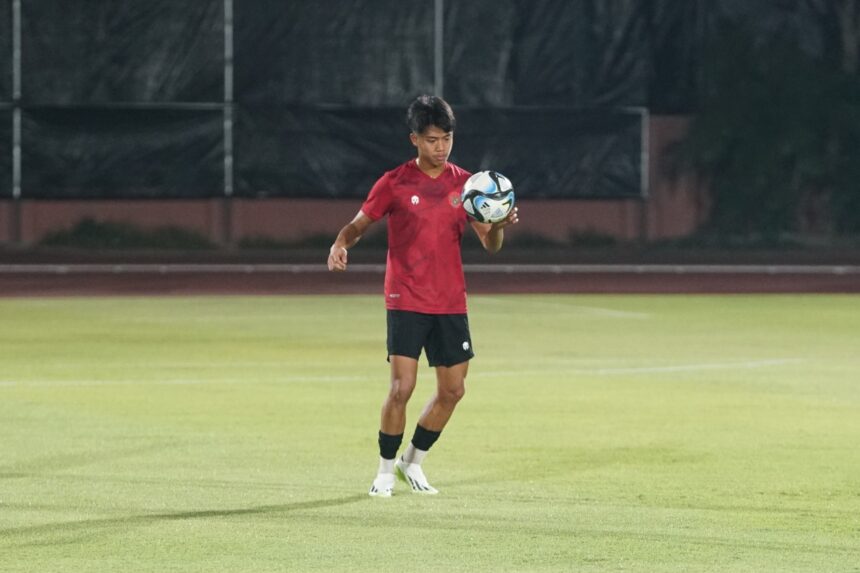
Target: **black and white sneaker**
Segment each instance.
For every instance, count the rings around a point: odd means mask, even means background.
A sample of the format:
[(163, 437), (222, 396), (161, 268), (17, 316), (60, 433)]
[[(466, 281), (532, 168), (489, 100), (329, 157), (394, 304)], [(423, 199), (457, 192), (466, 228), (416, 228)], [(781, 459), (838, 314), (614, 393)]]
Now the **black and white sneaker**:
[(395, 465), (398, 476), (409, 484), (414, 493), (429, 495), (437, 494), (438, 490), (432, 487), (424, 474), (420, 464), (406, 463), (402, 459), (398, 459)]
[(369, 496), (380, 497), (391, 497), (395, 482), (395, 475), (388, 473), (381, 473), (376, 476), (369, 491)]

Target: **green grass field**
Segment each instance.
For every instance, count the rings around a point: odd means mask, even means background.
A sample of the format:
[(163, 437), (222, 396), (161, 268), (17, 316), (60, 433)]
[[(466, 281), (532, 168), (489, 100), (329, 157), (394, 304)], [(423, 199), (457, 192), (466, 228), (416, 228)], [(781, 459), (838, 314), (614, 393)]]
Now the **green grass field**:
[[(440, 496), (413, 496), (402, 484), (390, 500), (365, 495), (376, 470), (378, 413), (388, 385), (381, 296), (0, 299), (0, 570), (12, 572), (453, 571), (830, 572), (860, 571), (860, 298), (853, 296), (473, 296), (469, 310), (476, 349), (466, 397), (424, 465)], [(410, 430), (433, 385), (432, 371), (423, 364), (408, 423)]]

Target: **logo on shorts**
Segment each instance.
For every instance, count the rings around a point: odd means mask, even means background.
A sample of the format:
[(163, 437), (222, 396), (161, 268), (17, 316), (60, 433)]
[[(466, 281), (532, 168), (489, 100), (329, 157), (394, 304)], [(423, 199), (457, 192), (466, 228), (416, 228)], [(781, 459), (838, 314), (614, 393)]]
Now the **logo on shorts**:
[(468, 351), (470, 348), (470, 344), (467, 340), (462, 343), (462, 347), (464, 351)]
[(411, 198), (411, 203), (414, 205), (418, 205), (420, 200), (418, 196), (417, 195), (413, 195)]

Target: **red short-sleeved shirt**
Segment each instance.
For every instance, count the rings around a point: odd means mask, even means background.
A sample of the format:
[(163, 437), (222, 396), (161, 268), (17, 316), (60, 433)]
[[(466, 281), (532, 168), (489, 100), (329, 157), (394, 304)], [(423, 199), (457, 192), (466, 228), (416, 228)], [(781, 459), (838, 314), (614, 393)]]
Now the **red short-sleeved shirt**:
[(388, 251), (385, 284), (386, 308), (394, 310), (405, 310), (430, 314), (466, 314), (466, 294), (461, 255), (461, 241), (467, 221), (467, 214), (461, 206), (461, 189), (470, 173), (451, 163), (447, 163), (443, 172), (435, 179), (425, 174), (412, 160), (382, 175), (374, 185), (361, 209), (364, 214), (375, 221), (388, 214)]

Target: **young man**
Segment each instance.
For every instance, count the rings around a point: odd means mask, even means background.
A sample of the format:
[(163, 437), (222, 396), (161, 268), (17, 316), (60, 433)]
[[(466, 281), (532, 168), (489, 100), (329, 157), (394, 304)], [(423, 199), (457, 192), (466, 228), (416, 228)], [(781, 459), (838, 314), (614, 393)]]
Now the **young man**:
[[(341, 229), (330, 250), (327, 267), (333, 271), (346, 271), (348, 251), (375, 221), (388, 216), (388, 250), (384, 292), (387, 311), (387, 346), (391, 372), (390, 389), (382, 408), (379, 438), (380, 459), (378, 472), (369, 492), (371, 496), (391, 497), (396, 473), (417, 493), (437, 494), (423, 473), (421, 464), (427, 452), (439, 436), (464, 393), (469, 360), (474, 356), (467, 318), (466, 295), (460, 248), (462, 237), (468, 218), (460, 202), (461, 190), (470, 173), (447, 161), (453, 145), (455, 118), (450, 107), (442, 98), (424, 95), (417, 98), (408, 108), (407, 117), (411, 142), (417, 149), (417, 157), (384, 174), (375, 184), (355, 218)], [(399, 460), (394, 462), (405, 431), (405, 410), (416, 383), (419, 358), (424, 348), (429, 363), (436, 371), (436, 391), (423, 410), (410, 443)], [(471, 221), (471, 225), (486, 250), (493, 254), (502, 247), (503, 228), (518, 221), (516, 208), (505, 221), (490, 225)]]

